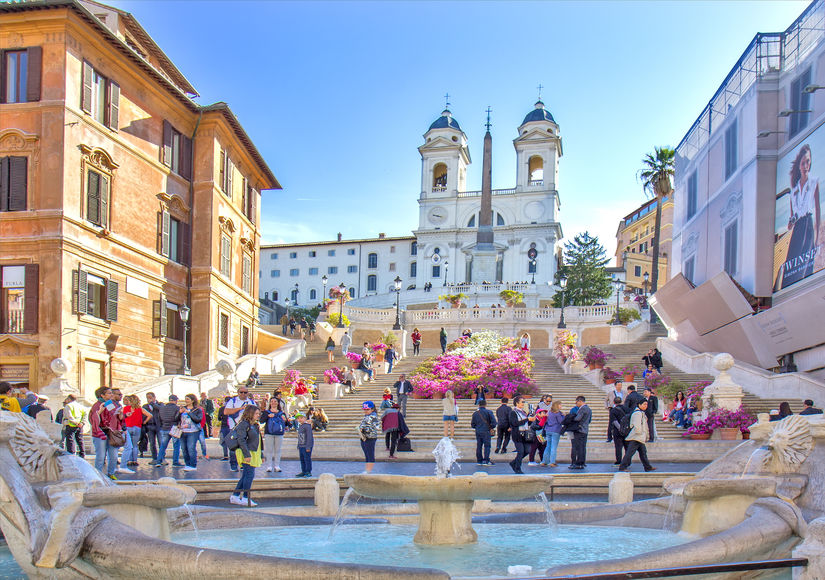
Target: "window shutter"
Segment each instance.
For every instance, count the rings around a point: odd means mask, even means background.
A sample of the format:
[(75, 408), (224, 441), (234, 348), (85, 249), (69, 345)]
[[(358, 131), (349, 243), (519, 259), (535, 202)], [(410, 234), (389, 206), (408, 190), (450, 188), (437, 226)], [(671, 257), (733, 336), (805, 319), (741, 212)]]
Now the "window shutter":
[(99, 182), (100, 184), (99, 194), (100, 192), (100, 226), (104, 228), (108, 228), (109, 222), (108, 223), (109, 211), (109, 194), (110, 186), (109, 177), (100, 174)]
[(93, 69), (91, 65), (88, 61), (83, 61), (82, 78), (82, 85), (81, 106), (82, 110), (88, 113), (91, 113), (93, 94), (93, 89), (92, 85), (93, 81)]
[(248, 179), (243, 176), (241, 185), (242, 187), (242, 196), (241, 205), (242, 213), (248, 218), (249, 188)]
[(160, 335), (164, 337), (168, 336), (168, 311), (167, 302), (162, 295), (160, 301)]
[(258, 195), (259, 193), (256, 189), (252, 188), (250, 195), (250, 208), (249, 217), (250, 221), (254, 224), (256, 223)]
[(167, 210), (162, 211), (161, 230), (161, 254), (166, 257), (170, 257), (170, 240), (171, 216)]
[(6, 101), (6, 79), (7, 75), (6, 66), (5, 50), (0, 50), (0, 104), (5, 103)]
[(26, 89), (27, 97), (27, 102), (33, 102), (40, 101), (41, 95), (41, 80), (42, 48), (38, 46), (36, 47), (31, 47), (27, 49), (27, 61), (28, 65), (27, 76), (27, 85)]
[(73, 272), (73, 296), (75, 300), (75, 307), (74, 309), (77, 314), (86, 314), (88, 305), (88, 286), (87, 273), (80, 269)]
[(227, 184), (226, 189), (226, 193), (229, 198), (232, 199), (233, 195), (232, 189), (233, 185), (233, 178), (234, 166), (227, 154), (226, 161), (226, 182)]
[(182, 264), (191, 266), (191, 228), (188, 223), (180, 222), (179, 234), (180, 248), (181, 248), (180, 255)]
[(10, 157), (2, 157), (0, 160), (0, 211), (9, 211), (9, 179)]
[(100, 179), (101, 175), (94, 171), (88, 170), (87, 191), (87, 219), (96, 224), (100, 224)]
[(106, 287), (107, 296), (106, 299), (106, 320), (111, 321), (118, 321), (118, 283), (111, 280), (107, 280)]
[(163, 124), (162, 160), (162, 163), (168, 167), (171, 167), (172, 163), (172, 125), (164, 119)]
[(111, 129), (117, 131), (119, 127), (118, 123), (119, 119), (119, 104), (120, 88), (118, 84), (112, 81), (108, 81), (108, 96), (107, 126)]
[(179, 163), (180, 171), (180, 175), (188, 180), (192, 180), (192, 139), (185, 136), (181, 135), (181, 153), (180, 151), (181, 158)]
[(153, 302), (153, 337), (158, 338), (167, 336), (167, 304), (164, 295), (161, 294), (160, 299)]
[(29, 334), (35, 334), (38, 332), (39, 290), (39, 264), (27, 264), (25, 267), (25, 280), (24, 329), (24, 333)]
[(8, 211), (25, 211), (27, 199), (27, 157), (10, 157), (9, 160)]

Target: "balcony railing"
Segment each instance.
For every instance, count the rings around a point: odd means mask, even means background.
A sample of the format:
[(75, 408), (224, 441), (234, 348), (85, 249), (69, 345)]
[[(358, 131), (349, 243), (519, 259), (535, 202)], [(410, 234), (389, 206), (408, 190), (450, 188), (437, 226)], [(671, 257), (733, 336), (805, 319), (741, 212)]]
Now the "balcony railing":
[(18, 334), (24, 332), (24, 309), (17, 309), (15, 310), (10, 310), (7, 315), (7, 319), (3, 333)]
[[(496, 195), (512, 195), (516, 193), (516, 188), (509, 188), (505, 189), (493, 189), (491, 193), (495, 196)], [(474, 191), (467, 191), (458, 193), (458, 197), (481, 197), (481, 190), (476, 190)]]
[(434, 192), (443, 192), (447, 190), (446, 186), (433, 186), (431, 191)]

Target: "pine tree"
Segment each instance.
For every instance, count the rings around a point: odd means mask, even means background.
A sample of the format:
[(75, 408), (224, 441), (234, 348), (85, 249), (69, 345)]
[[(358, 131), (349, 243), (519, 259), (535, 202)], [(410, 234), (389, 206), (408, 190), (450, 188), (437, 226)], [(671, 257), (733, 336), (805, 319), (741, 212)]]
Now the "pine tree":
[[(604, 266), (609, 262), (604, 248), (600, 243), (597, 237), (593, 237), (586, 231), (575, 236), (572, 242), (565, 242), (564, 263), (557, 276), (564, 274), (567, 278), (567, 287), (565, 293), (565, 305), (588, 306), (592, 305), (611, 296), (612, 292), (611, 282)], [(561, 307), (561, 292), (557, 292), (553, 299), (555, 307)]]

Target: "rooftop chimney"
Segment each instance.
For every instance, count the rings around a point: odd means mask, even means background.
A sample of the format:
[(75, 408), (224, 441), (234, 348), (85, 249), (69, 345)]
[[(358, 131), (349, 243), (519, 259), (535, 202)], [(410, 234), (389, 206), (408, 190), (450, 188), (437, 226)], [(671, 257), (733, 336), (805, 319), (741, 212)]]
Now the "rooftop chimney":
[(337, 235), (337, 241), (342, 241), (342, 233), (339, 232)]
[(384, 233), (379, 233), (378, 238), (380, 239), (384, 239), (386, 236), (386, 234)]

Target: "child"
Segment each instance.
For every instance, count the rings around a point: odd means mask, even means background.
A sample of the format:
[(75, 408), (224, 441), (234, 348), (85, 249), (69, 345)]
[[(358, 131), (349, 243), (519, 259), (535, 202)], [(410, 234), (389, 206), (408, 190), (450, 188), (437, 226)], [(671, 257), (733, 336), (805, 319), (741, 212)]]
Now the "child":
[(307, 417), (302, 413), (297, 413), (298, 426), (297, 433), (297, 443), (300, 459), (302, 471), (295, 477), (312, 477), (312, 469), (311, 454), (314, 443), (314, 439), (311, 426), (307, 421)]

